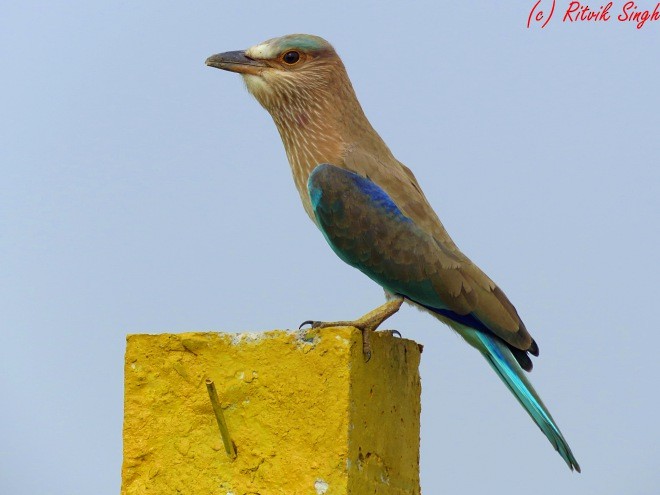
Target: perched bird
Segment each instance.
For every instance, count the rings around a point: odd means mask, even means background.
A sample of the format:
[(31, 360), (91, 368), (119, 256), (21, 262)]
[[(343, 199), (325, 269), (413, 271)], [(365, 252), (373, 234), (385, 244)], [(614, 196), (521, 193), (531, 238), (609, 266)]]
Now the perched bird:
[(457, 248), (427, 200), (412, 172), (397, 160), (366, 118), (340, 58), (328, 42), (318, 36), (295, 34), (269, 40), (242, 51), (233, 51), (210, 56), (206, 65), (241, 74), (249, 91), (271, 115), (281, 136), (304, 209), (342, 260), (361, 271), (385, 289), (389, 301), (356, 321), (326, 323), (313, 321), (313, 326), (352, 325), (362, 330), (365, 354), (370, 357), (369, 333), (398, 310), (404, 300), (431, 314), (451, 327), (483, 356), (539, 427), (572, 470), (581, 469), (554, 420), (523, 372), (532, 370), (530, 355), (538, 356), (539, 349), (512, 304), (500, 288)]

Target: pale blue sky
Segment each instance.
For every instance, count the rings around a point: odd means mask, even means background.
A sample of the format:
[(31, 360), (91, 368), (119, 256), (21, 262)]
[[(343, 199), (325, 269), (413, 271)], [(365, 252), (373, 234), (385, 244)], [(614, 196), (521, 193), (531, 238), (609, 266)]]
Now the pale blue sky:
[(203, 66), (207, 55), (242, 48), (271, 37), (294, 32), (316, 33), (330, 40), (343, 58), (367, 115), (398, 158), (412, 168), (455, 241), (509, 294), (542, 349), (531, 378), (562, 429), (584, 471), (573, 475), (479, 355), (431, 318), (406, 307), (387, 325), (424, 344), (421, 473), (424, 494), (650, 494), (660, 485), (658, 408), (660, 331), (653, 317), (658, 303), (660, 104), (660, 22), (637, 29), (625, 23), (562, 24), (556, 16), (545, 30), (524, 28), (533, 2), (322, 2), (281, 0), (277, 2), (5, 2), (0, 15), (0, 257), (0, 395), (0, 491), (4, 494), (118, 494), (120, 483), (124, 337), (127, 333), (208, 330), (234, 331), (291, 328), (306, 319), (340, 319), (358, 316), (382, 302), (382, 290), (336, 257), (304, 214), (274, 124), (234, 75)]

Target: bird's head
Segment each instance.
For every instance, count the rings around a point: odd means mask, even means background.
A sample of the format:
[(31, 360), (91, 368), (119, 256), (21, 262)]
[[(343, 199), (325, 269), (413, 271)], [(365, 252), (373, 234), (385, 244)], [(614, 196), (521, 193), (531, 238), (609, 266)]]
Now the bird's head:
[(344, 66), (332, 46), (325, 40), (317, 36), (302, 34), (292, 34), (265, 41), (243, 51), (233, 51), (213, 55), (206, 60), (206, 65), (241, 74), (250, 93), (272, 114), (282, 110), (290, 111), (298, 107), (314, 107), (327, 100), (348, 81)]
[(318, 36), (299, 34), (292, 34), (262, 42), (244, 51), (233, 51), (213, 55), (206, 60), (206, 65), (241, 74), (249, 91), (271, 115), (281, 136), (294, 177), (295, 182), (308, 214), (315, 219), (307, 190), (307, 180), (310, 172), (320, 163), (332, 163), (339, 166), (343, 163), (348, 152), (357, 149), (375, 156), (391, 156), (389, 149), (370, 125), (358, 101), (341, 59), (330, 44)]

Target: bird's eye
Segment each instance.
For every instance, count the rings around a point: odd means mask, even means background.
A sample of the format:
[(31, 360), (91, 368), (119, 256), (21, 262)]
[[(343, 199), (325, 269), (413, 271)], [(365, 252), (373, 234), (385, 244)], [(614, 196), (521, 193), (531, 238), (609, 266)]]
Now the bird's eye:
[(282, 60), (287, 64), (292, 65), (298, 62), (300, 58), (300, 54), (296, 51), (288, 51), (282, 56)]

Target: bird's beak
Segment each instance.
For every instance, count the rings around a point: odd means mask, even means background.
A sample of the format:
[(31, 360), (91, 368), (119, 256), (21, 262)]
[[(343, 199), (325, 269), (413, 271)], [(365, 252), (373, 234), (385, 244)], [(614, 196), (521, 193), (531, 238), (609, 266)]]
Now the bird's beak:
[(206, 59), (205, 64), (208, 66), (243, 74), (247, 74), (258, 75), (267, 65), (261, 61), (250, 58), (246, 56), (244, 51), (232, 51), (213, 55)]

